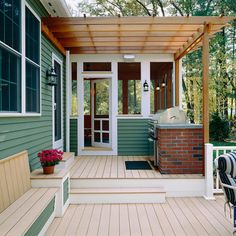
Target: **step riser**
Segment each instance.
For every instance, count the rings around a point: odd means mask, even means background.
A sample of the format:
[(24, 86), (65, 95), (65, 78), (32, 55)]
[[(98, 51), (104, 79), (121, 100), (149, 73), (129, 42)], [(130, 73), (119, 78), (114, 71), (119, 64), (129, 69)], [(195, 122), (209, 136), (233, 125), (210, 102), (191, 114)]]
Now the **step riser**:
[(166, 197), (185, 197), (187, 196), (192, 197), (203, 196), (205, 189), (204, 179), (71, 179), (71, 189), (84, 188), (146, 188), (148, 187), (153, 188), (157, 188), (164, 187), (166, 192)]
[(73, 204), (112, 204), (133, 203), (143, 203), (141, 204), (148, 203), (165, 203), (165, 193), (143, 193), (121, 194), (117, 194), (111, 193), (113, 194), (106, 193), (102, 193), (104, 194), (70, 194), (70, 203)]

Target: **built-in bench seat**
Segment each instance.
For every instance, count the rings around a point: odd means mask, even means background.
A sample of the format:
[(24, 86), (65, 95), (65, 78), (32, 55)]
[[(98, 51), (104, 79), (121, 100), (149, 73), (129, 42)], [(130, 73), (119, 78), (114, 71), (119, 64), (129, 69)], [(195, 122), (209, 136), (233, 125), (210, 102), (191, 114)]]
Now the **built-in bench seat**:
[(58, 189), (56, 188), (31, 188), (29, 164), (28, 163), (28, 155), (26, 150), (22, 152), (7, 158), (0, 160), (0, 235), (37, 235), (46, 230), (47, 226), (53, 219), (55, 215), (55, 208), (56, 196)]

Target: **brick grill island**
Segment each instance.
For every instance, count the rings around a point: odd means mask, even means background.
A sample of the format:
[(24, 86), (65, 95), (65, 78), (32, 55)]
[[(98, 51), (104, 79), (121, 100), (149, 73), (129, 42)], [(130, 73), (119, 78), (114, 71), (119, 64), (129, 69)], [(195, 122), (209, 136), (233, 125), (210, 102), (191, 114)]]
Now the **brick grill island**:
[(203, 174), (204, 162), (203, 158), (204, 154), (203, 128), (202, 125), (186, 124), (162, 124), (156, 126), (157, 130), (158, 142), (158, 146), (157, 150), (159, 157), (159, 169), (162, 174)]

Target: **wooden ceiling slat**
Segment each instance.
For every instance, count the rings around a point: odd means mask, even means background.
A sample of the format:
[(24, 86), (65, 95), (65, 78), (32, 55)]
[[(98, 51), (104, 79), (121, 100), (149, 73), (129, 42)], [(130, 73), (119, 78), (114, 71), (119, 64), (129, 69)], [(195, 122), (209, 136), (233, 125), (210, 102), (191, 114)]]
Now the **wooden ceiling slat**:
[[(92, 36), (95, 37), (103, 37), (101, 38), (110, 37), (119, 37), (119, 33), (121, 37), (144, 37), (148, 34), (145, 32), (139, 32), (135, 31), (131, 32), (114, 32), (116, 31), (112, 32), (91, 32)], [(175, 31), (171, 32), (150, 32), (149, 35), (151, 37), (189, 37), (194, 33), (190, 32), (182, 32)], [(58, 39), (69, 38), (73, 38), (77, 37), (78, 38), (89, 37), (89, 36), (88, 32), (67, 32), (66, 34), (62, 32), (55, 32), (54, 34)]]
[(146, 51), (140, 50), (100, 50), (90, 50), (92, 51), (81, 50), (77, 48), (71, 48), (70, 50), (71, 54), (130, 54), (128, 53), (135, 54), (172, 54), (176, 51), (172, 50), (144, 50)]
[[(177, 25), (152, 25), (151, 30), (151, 31), (149, 29), (148, 25), (135, 25), (131, 26), (127, 25), (123, 25), (119, 27), (118, 25), (104, 25), (100, 26), (96, 25), (90, 25), (89, 28), (85, 25), (60, 25), (51, 27), (50, 29), (53, 33), (56, 32), (90, 32), (88, 31), (97, 32), (127, 32), (139, 31), (162, 32), (167, 32), (171, 31), (178, 32), (186, 32), (184, 31), (191, 32), (195, 32), (202, 25), (179, 25), (175, 24)], [(215, 25), (214, 28), (218, 29), (223, 26), (221, 25)]]
[[(135, 36), (127, 37), (120, 37), (120, 38), (116, 36), (117, 37), (93, 37), (93, 41), (100, 42), (116, 42), (120, 41), (125, 42), (138, 42), (136, 41), (143, 42), (147, 42), (145, 41), (152, 42), (165, 42), (172, 41), (172, 40), (176, 42), (183, 42), (183, 43), (187, 41), (189, 37), (152, 37), (154, 36), (148, 37), (150, 36), (144, 37), (145, 36), (139, 37), (133, 37)], [(66, 43), (85, 42), (91, 41), (89, 37), (81, 38), (75, 37), (73, 38), (65, 38), (60, 40), (60, 41), (62, 44)]]
[[(61, 44), (65, 47), (87, 47), (110, 46), (131, 46), (129, 47), (136, 46), (143, 46), (144, 44), (142, 41), (132, 42), (122, 42), (124, 41), (117, 42), (94, 42), (88, 41), (90, 42), (66, 42)], [(145, 46), (177, 46), (181, 47), (183, 44), (183, 42), (178, 42), (172, 41), (168, 42), (151, 42), (147, 41), (145, 42)]]

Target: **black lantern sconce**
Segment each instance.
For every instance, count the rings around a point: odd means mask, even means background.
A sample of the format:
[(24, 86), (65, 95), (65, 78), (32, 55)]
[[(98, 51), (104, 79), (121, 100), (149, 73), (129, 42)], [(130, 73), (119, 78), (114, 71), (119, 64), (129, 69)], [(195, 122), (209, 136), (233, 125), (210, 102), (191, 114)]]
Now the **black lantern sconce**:
[(148, 92), (149, 90), (149, 86), (146, 80), (145, 81), (143, 84), (143, 90), (144, 92)]
[(51, 67), (47, 72), (47, 80), (48, 80), (47, 84), (51, 86), (56, 86), (57, 84), (57, 75), (53, 67)]

